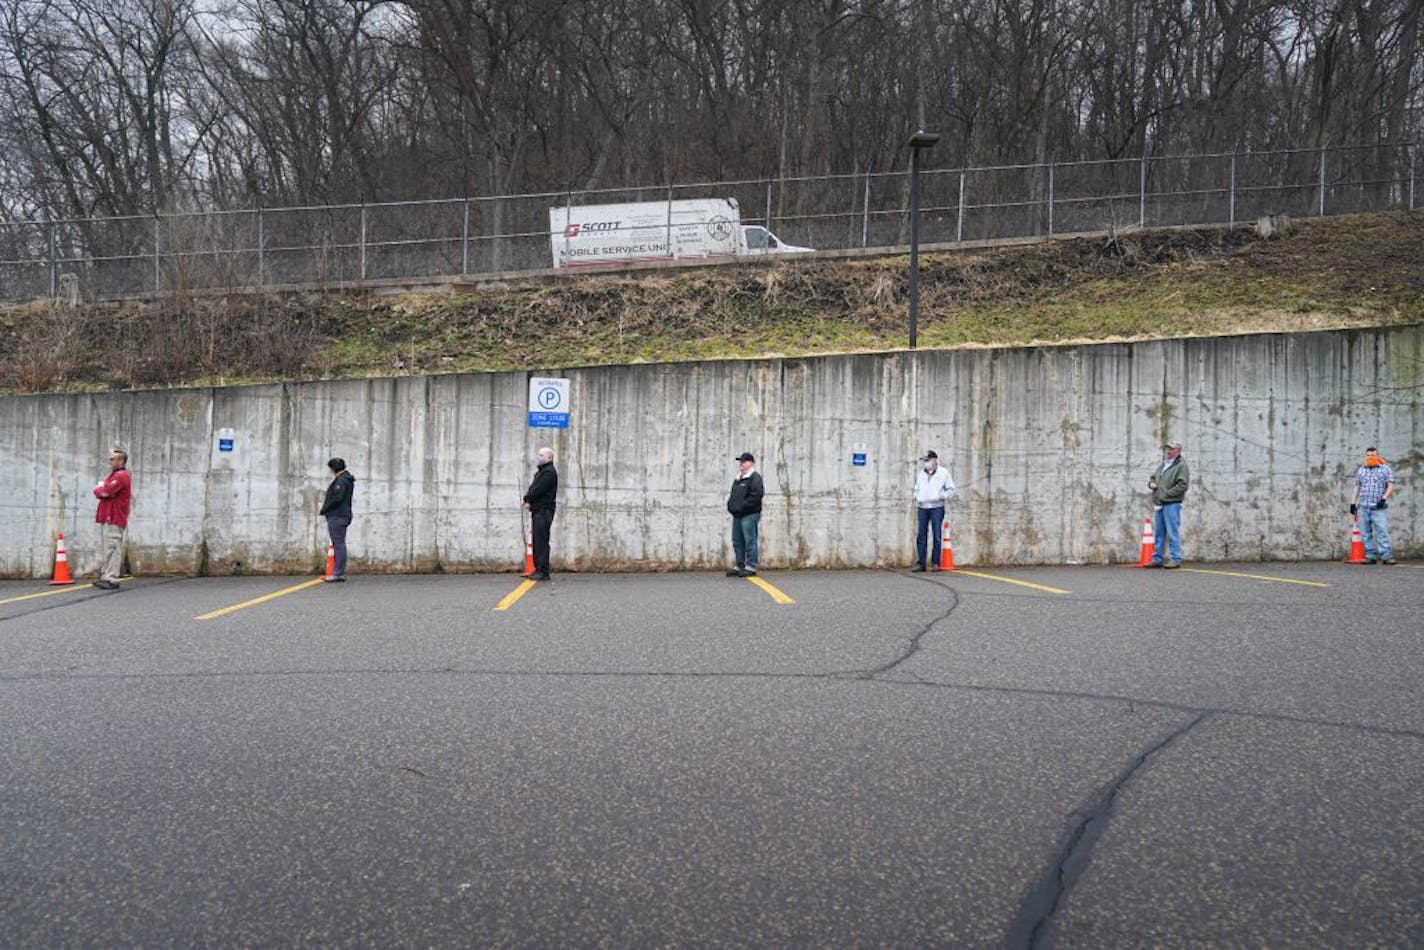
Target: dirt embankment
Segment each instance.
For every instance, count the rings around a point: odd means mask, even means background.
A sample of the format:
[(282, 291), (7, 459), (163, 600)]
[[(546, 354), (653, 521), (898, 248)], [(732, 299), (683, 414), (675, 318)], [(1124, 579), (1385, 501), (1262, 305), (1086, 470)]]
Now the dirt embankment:
[[(258, 299), (191, 298), (118, 308), (95, 305), (66, 310), (45, 300), (0, 311), (0, 389), (12, 392), (143, 387), (582, 365), (641, 361), (849, 351), (901, 347), (906, 343), (907, 257), (867, 260), (785, 262), (768, 266), (734, 266), (646, 276), (593, 276), (466, 295), (447, 294), (390, 298), (293, 297)], [(1424, 212), (1306, 220), (1282, 238), (1260, 239), (1248, 228), (1155, 231), (998, 249), (922, 255), (920, 346), (933, 347), (1118, 339), (1424, 322)]]

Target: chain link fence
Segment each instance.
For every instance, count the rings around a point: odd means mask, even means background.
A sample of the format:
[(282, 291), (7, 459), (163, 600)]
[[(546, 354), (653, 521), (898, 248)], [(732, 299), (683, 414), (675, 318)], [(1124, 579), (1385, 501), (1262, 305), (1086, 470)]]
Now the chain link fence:
[[(22, 300), (55, 295), (64, 275), (75, 275), (80, 292), (87, 297), (247, 288), (291, 283), (318, 288), (378, 279), (416, 279), (551, 268), (549, 208), (713, 197), (735, 199), (744, 224), (762, 224), (786, 242), (822, 250), (904, 246), (909, 241), (909, 171), (832, 176), (712, 182), (652, 187), (388, 203), (169, 213), (142, 216), (0, 223), (0, 300)], [(1234, 223), (1273, 213), (1308, 216), (1417, 208), (1419, 145), (1383, 144), (1322, 149), (1137, 158), (923, 171), (921, 243), (932, 244), (1152, 226)]]

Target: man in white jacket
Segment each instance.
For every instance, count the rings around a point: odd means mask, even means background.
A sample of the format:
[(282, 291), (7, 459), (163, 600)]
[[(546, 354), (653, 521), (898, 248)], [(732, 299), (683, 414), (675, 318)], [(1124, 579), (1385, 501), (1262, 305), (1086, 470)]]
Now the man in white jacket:
[(941, 543), (941, 534), (946, 502), (957, 495), (957, 490), (948, 470), (939, 466), (937, 453), (930, 449), (921, 460), (923, 464), (917, 473), (914, 493), (917, 509), (916, 561), (915, 572), (925, 572), (927, 563), (927, 544), (928, 540), (928, 563), (934, 571), (938, 569), (938, 553)]

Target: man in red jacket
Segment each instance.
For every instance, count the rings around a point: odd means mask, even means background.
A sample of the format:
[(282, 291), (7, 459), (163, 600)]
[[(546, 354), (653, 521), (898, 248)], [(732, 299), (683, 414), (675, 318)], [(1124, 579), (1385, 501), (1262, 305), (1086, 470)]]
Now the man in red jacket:
[(94, 488), (94, 494), (99, 500), (95, 521), (101, 525), (105, 556), (101, 578), (93, 583), (94, 587), (106, 590), (119, 590), (117, 580), (121, 573), (123, 544), (130, 508), (131, 486), (129, 473), (126, 469), (127, 453), (115, 448), (109, 459), (111, 470), (108, 476)]

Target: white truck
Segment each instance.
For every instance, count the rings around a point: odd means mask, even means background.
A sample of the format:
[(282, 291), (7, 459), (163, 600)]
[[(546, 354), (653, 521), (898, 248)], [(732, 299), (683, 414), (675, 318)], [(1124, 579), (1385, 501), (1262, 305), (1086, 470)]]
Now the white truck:
[(741, 224), (738, 203), (730, 197), (549, 208), (551, 254), (554, 268), (628, 264), (673, 260), (712, 261), (771, 255), (807, 253), (814, 249), (785, 244), (764, 226)]

